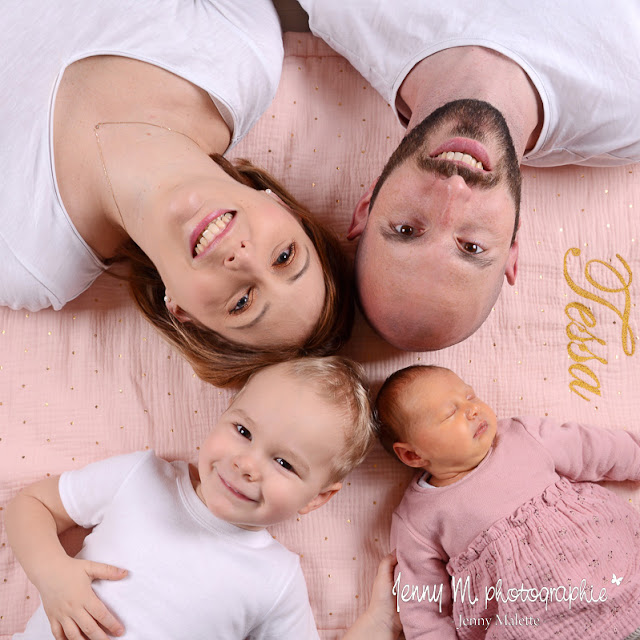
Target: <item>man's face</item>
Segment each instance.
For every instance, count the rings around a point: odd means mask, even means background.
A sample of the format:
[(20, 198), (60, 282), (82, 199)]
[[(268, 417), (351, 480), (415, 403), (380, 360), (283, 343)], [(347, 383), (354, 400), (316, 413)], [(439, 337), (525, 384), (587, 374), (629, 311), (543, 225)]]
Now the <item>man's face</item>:
[(492, 106), (476, 101), (457, 101), (439, 109), (409, 133), (390, 160), (373, 192), (370, 211), (368, 198), (363, 198), (356, 209), (351, 237), (361, 235), (356, 261), (356, 275), (362, 309), (373, 328), (386, 340), (398, 348), (417, 351), (443, 348), (465, 339), (482, 324), (498, 296), (505, 275), (511, 285), (515, 280), (518, 242), (512, 244), (520, 193), (520, 176), (518, 160), (504, 119)]

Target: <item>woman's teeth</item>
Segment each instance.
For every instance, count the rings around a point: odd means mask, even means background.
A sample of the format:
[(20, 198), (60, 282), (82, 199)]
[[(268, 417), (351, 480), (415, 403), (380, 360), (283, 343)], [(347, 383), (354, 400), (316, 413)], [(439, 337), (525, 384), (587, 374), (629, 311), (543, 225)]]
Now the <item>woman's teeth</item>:
[(459, 161), (464, 163), (474, 168), (483, 170), (483, 166), (482, 162), (478, 161), (470, 155), (459, 152), (448, 151), (440, 154), (435, 157), (442, 159)]
[(228, 212), (214, 219), (201, 234), (196, 244), (194, 251), (195, 255), (199, 255), (210, 244), (212, 240), (220, 234), (223, 229), (225, 229), (228, 224), (233, 217), (233, 212)]

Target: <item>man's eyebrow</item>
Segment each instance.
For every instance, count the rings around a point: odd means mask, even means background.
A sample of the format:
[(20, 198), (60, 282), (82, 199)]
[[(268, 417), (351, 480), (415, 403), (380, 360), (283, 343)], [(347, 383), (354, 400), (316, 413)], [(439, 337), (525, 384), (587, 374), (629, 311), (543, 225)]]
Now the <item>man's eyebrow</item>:
[(306, 260), (300, 271), (287, 279), (288, 282), (292, 283), (298, 280), (307, 270), (310, 264), (310, 257), (309, 248), (305, 246), (306, 252)]
[(263, 308), (253, 320), (246, 324), (234, 327), (234, 329), (242, 330), (245, 329), (250, 328), (256, 325), (264, 316), (270, 307), (270, 302), (266, 302)]
[(463, 260), (481, 269), (487, 268), (494, 264), (495, 260), (492, 258), (485, 258), (480, 254), (473, 254), (463, 251), (457, 251), (458, 256)]
[(416, 236), (409, 236), (398, 233), (391, 229), (384, 223), (380, 228), (380, 232), (382, 236), (386, 241), (398, 243), (406, 243), (417, 240), (422, 237), (422, 233)]

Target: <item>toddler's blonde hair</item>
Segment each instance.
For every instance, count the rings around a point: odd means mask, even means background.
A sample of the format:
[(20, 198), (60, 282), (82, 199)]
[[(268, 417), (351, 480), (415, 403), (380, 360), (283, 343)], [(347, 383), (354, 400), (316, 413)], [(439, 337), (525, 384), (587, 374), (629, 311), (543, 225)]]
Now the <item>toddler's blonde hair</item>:
[[(341, 480), (363, 461), (375, 440), (376, 432), (373, 412), (363, 368), (358, 363), (341, 356), (329, 356), (325, 357), (304, 357), (291, 360), (274, 366), (283, 367), (298, 379), (308, 383), (320, 397), (327, 400), (335, 407), (344, 412), (345, 436), (345, 444), (342, 451), (334, 461), (330, 473), (329, 482), (337, 482)], [(254, 372), (247, 382), (255, 375), (266, 368), (262, 368)]]

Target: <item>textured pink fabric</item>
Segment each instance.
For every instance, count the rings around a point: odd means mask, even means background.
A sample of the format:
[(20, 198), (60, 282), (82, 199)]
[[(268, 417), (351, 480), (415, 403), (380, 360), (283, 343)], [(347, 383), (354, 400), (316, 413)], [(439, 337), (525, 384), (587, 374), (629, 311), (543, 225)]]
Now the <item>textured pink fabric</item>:
[[(634, 434), (582, 426), (576, 423), (554, 424), (550, 420), (528, 419), (500, 420), (496, 439), (486, 458), (471, 473), (452, 485), (433, 489), (411, 482), (393, 518), (391, 541), (397, 547), (398, 563), (397, 578), (398, 604), (407, 640), (432, 638), (469, 640), (561, 637), (566, 640), (622, 638), (637, 628), (640, 616), (640, 514), (607, 489), (586, 481), (608, 479), (640, 479), (640, 438)], [(442, 596), (431, 601), (409, 596), (415, 587), (420, 595), (426, 586), (433, 595), (442, 585)], [(555, 588), (554, 595), (539, 592)], [(622, 575), (620, 585), (611, 581)]]
[[(519, 272), (516, 287), (506, 287), (484, 326), (473, 337), (458, 345), (432, 354), (399, 352), (381, 342), (359, 318), (345, 353), (363, 362), (375, 389), (395, 369), (418, 362), (446, 365), (470, 382), (500, 415), (539, 414), (638, 431), (640, 359), (628, 329), (638, 334), (638, 322), (640, 165), (610, 169), (565, 168), (554, 170), (524, 170)], [(23, 313), (0, 308), (0, 508), (25, 483), (108, 456), (150, 447), (167, 458), (193, 460), (211, 422), (219, 416), (232, 393), (204, 386), (182, 360), (136, 313), (121, 282), (103, 275), (92, 288), (60, 312)], [(344, 239), (354, 204), (378, 174), (403, 132), (386, 102), (339, 56), (310, 34), (285, 34), (286, 59), (277, 98), (254, 129), (233, 152), (232, 157), (248, 157), (277, 176)], [(322, 640), (335, 640), (365, 606), (379, 557), (388, 550), (391, 514), (401, 497), (411, 473), (376, 447), (363, 466), (350, 475), (341, 492), (322, 509), (271, 530), (281, 542), (300, 554)], [(23, 627), (39, 600), (7, 546), (0, 513), (0, 639)], [(592, 273), (599, 286), (590, 284), (584, 271), (589, 261), (600, 260), (630, 281), (620, 257), (636, 276), (626, 290), (608, 267), (592, 262)], [(626, 484), (614, 490), (637, 507), (640, 495), (635, 485)], [(622, 291), (602, 292), (605, 283)], [(344, 240), (345, 249), (351, 253), (355, 247)], [(574, 384), (571, 371), (583, 382)]]

